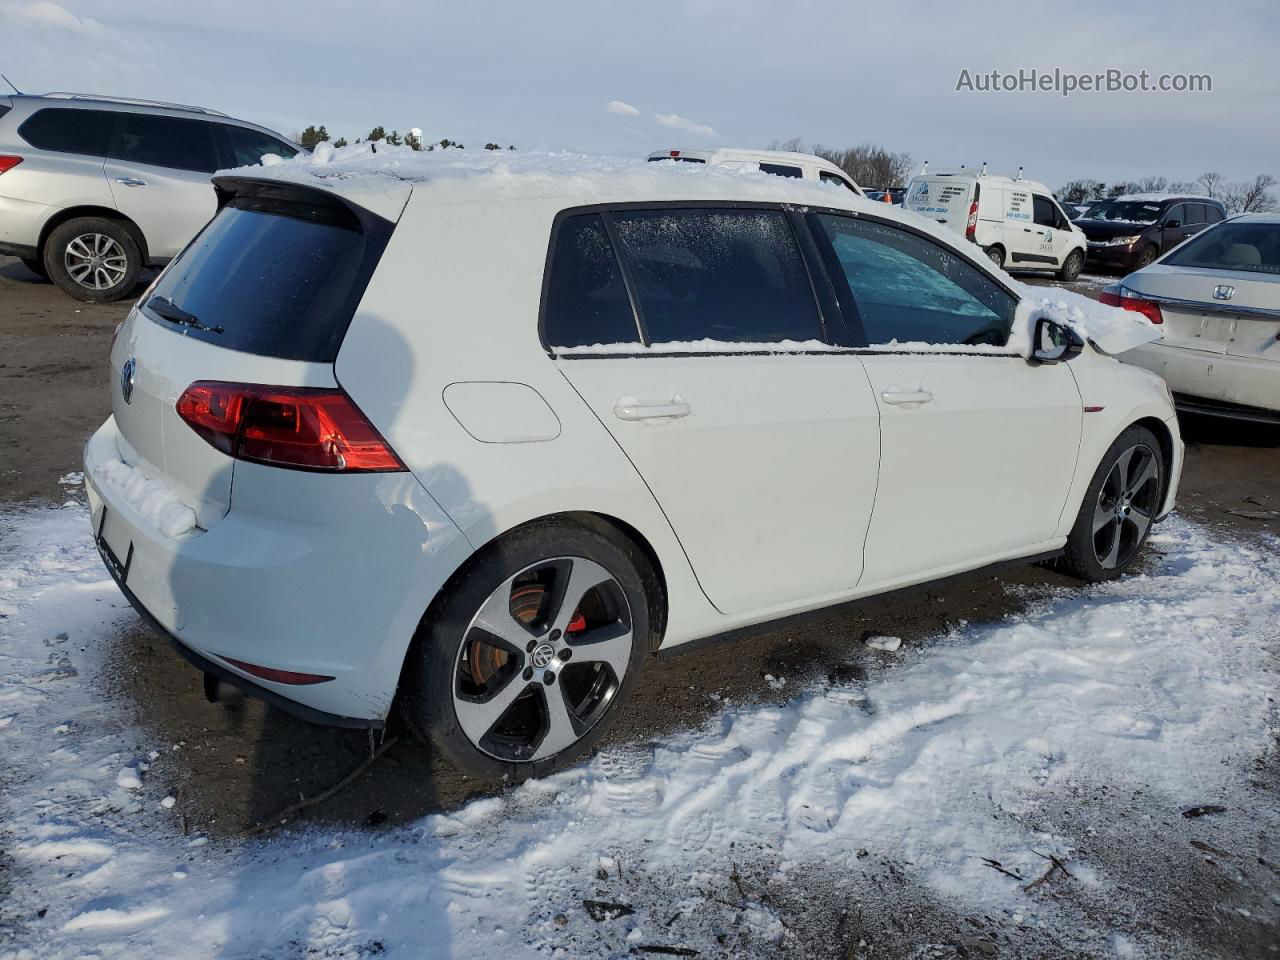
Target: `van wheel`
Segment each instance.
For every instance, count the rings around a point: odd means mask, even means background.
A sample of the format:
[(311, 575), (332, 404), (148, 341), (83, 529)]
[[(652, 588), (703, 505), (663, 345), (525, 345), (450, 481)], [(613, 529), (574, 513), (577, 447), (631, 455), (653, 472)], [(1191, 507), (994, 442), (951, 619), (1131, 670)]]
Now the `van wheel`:
[(1061, 566), (1064, 571), (1090, 583), (1117, 578), (1135, 559), (1148, 537), (1164, 493), (1163, 464), (1160, 445), (1154, 434), (1144, 427), (1132, 426), (1122, 433), (1107, 451), (1094, 475), (1068, 539)]
[(78, 299), (91, 302), (107, 302), (124, 298), (134, 289), (141, 267), (140, 247), (129, 229), (118, 221), (96, 217), (70, 219), (54, 229), (45, 243), (43, 261), (48, 277), (65, 292)]
[(1135, 269), (1140, 269), (1148, 266), (1156, 260), (1158, 255), (1158, 251), (1154, 245), (1149, 245), (1140, 251), (1136, 260), (1136, 264)]
[(564, 520), (533, 523), (483, 549), (424, 619), (405, 663), (402, 714), (417, 737), (429, 740), (466, 774), (487, 780), (542, 775), (585, 754), (605, 735), (634, 686), (650, 648), (649, 594), (656, 584), (648, 562), (631, 543)]
[(42, 260), (31, 258), (22, 258), (21, 261), (28, 270), (35, 274), (41, 279), (47, 281), (49, 277)]
[(1071, 282), (1077, 280), (1082, 270), (1084, 257), (1081, 251), (1075, 250), (1069, 254), (1058, 272), (1058, 279), (1065, 282)]
[(996, 268), (1003, 269), (1005, 260), (1005, 250), (998, 244), (984, 248), (984, 252)]

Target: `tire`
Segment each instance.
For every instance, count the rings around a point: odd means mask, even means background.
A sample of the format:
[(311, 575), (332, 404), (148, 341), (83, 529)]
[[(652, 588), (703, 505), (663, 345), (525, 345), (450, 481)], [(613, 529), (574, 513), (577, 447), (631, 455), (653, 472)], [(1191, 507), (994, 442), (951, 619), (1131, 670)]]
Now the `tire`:
[(1148, 245), (1139, 251), (1135, 263), (1134, 269), (1140, 269), (1148, 266), (1156, 260), (1158, 255), (1158, 249), (1153, 245)]
[(1164, 465), (1159, 440), (1145, 427), (1131, 426), (1120, 435), (1104, 456), (1091, 481), (1070, 534), (1060, 566), (1065, 572), (1089, 582), (1099, 582), (1120, 576), (1132, 563), (1145, 543), (1162, 502), (1165, 486)]
[(1064, 282), (1073, 282), (1080, 276), (1084, 261), (1084, 254), (1079, 250), (1074, 250), (1069, 254), (1058, 272), (1058, 279)]
[[(402, 680), (401, 713), (416, 736), (433, 744), (465, 774), (487, 781), (541, 776), (587, 753), (608, 732), (635, 685), (651, 647), (650, 603), (659, 586), (645, 555), (621, 535), (567, 521), (533, 522), (477, 553), (429, 611), (410, 647)], [(582, 584), (602, 580), (573, 601)]]
[(1005, 261), (1005, 251), (1000, 245), (995, 244), (984, 248), (984, 252), (996, 268), (1003, 269)]
[(97, 217), (74, 218), (56, 227), (49, 235), (43, 251), (43, 261), (48, 277), (65, 292), (77, 299), (89, 302), (111, 302), (127, 296), (135, 287), (142, 265), (140, 247), (132, 232), (120, 221)]
[(30, 258), (22, 258), (22, 262), (26, 268), (43, 280), (47, 281), (49, 277), (42, 260)]

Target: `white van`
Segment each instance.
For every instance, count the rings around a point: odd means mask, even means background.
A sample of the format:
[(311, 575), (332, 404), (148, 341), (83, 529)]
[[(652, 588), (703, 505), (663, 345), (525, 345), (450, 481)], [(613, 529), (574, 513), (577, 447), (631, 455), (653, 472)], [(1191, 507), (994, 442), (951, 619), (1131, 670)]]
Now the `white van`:
[(1054, 271), (1062, 281), (1075, 280), (1084, 265), (1088, 240), (1057, 203), (1049, 189), (1039, 182), (1005, 176), (969, 171), (928, 173), (927, 168), (909, 181), (903, 207), (944, 224), (980, 246), (996, 266), (1013, 270)]
[(711, 150), (694, 150), (672, 149), (654, 151), (646, 158), (651, 162), (667, 160), (699, 164), (709, 164), (746, 169), (753, 169), (785, 177), (832, 183), (845, 188), (860, 196), (865, 196), (860, 187), (839, 167), (830, 161), (812, 154), (784, 151), (737, 148), (722, 148)]

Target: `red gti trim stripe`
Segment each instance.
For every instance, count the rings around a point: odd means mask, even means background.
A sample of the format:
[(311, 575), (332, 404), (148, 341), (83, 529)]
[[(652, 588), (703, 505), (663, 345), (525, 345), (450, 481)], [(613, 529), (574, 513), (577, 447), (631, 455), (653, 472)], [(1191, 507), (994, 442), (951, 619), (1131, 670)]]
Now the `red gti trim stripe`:
[(1085, 413), (1091, 413), (1100, 412), (1104, 410), (1104, 406), (1085, 406), (1083, 409)]

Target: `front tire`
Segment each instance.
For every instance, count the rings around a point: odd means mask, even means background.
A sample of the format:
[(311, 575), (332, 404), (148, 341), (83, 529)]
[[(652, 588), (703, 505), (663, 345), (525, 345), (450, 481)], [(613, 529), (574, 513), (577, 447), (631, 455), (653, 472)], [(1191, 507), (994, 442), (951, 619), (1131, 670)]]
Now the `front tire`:
[(1133, 563), (1149, 535), (1164, 495), (1164, 465), (1159, 442), (1153, 433), (1144, 427), (1132, 426), (1123, 432), (1107, 451), (1095, 473), (1069, 536), (1061, 565), (1064, 571), (1086, 581), (1097, 582), (1117, 578)]
[(995, 267), (1000, 269), (1004, 269), (1005, 257), (1005, 251), (1000, 245), (997, 244), (985, 247), (984, 252)]
[(65, 292), (77, 299), (89, 302), (111, 302), (127, 296), (136, 285), (142, 265), (140, 247), (130, 230), (119, 221), (98, 217), (74, 218), (56, 227), (49, 235), (43, 251), (43, 262), (48, 277)]
[(465, 773), (484, 780), (515, 779), (542, 775), (585, 754), (607, 733), (636, 682), (650, 649), (650, 600), (656, 585), (646, 557), (623, 537), (563, 520), (532, 523), (482, 549), (426, 616), (406, 660), (401, 712), (417, 737), (429, 740)]
[(1153, 245), (1148, 245), (1139, 252), (1136, 259), (1134, 269), (1141, 269), (1148, 266), (1156, 260), (1158, 255), (1158, 249)]
[(1069, 254), (1058, 272), (1058, 279), (1064, 282), (1074, 282), (1079, 276), (1083, 267), (1084, 255), (1080, 250), (1074, 250)]

